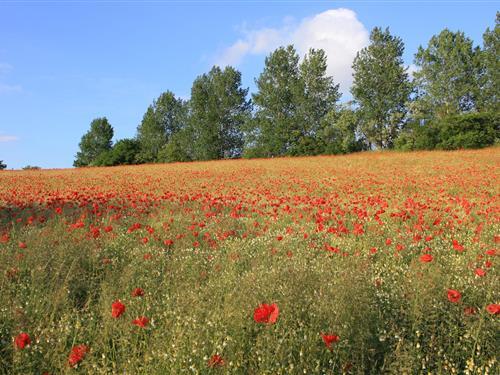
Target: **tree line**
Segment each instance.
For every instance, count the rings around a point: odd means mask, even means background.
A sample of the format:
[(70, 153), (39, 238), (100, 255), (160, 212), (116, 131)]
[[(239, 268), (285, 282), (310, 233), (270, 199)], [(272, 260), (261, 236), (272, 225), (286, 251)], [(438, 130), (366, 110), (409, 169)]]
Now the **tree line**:
[(415, 71), (411, 75), (403, 62), (404, 44), (401, 38), (391, 34), (389, 29), (373, 28), (369, 45), (358, 53), (353, 63), (352, 101), (340, 104), (339, 86), (327, 72), (327, 56), (322, 49), (310, 49), (302, 60), (292, 45), (279, 47), (266, 57), (263, 71), (255, 81), (258, 90), (249, 97), (249, 90), (242, 86), (241, 73), (233, 67), (214, 67), (208, 72), (197, 77), (192, 84), (190, 100), (183, 100), (170, 91), (163, 93), (147, 108), (134, 138), (120, 140), (113, 144), (113, 128), (105, 117), (93, 120), (89, 131), (82, 137), (74, 163), (75, 167), (220, 159), (224, 158), (335, 154), (375, 149), (417, 150), (422, 149), (451, 149), (484, 147), (498, 142), (500, 133), (498, 100), (499, 82), (500, 13), (496, 14), (495, 28), (484, 31), (482, 46), (474, 46), (473, 41), (461, 31), (453, 32), (447, 29), (432, 37), (426, 47), (420, 46), (414, 57)]

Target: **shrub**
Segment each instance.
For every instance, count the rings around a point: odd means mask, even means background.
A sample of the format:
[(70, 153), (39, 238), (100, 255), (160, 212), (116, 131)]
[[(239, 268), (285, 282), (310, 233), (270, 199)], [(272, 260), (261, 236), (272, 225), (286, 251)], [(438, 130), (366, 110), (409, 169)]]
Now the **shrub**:
[(396, 148), (400, 150), (422, 150), (441, 149), (448, 150), (482, 148), (493, 145), (498, 142), (500, 131), (499, 116), (495, 113), (472, 113), (450, 116), (441, 120), (432, 121), (424, 125), (414, 122), (410, 123), (401, 134), (396, 141)]
[(134, 139), (124, 139), (117, 141), (111, 150), (101, 153), (92, 165), (101, 166), (125, 165), (132, 164), (137, 164), (137, 155), (139, 151), (139, 146), (138, 142)]
[(450, 150), (474, 148), (483, 148), (495, 144), (499, 137), (500, 128), (499, 117), (497, 113), (473, 113), (447, 117), (436, 124), (439, 130), (439, 142), (436, 147), (439, 149)]
[(42, 168), (38, 166), (34, 166), (28, 165), (24, 167), (21, 169), (26, 170), (39, 170)]

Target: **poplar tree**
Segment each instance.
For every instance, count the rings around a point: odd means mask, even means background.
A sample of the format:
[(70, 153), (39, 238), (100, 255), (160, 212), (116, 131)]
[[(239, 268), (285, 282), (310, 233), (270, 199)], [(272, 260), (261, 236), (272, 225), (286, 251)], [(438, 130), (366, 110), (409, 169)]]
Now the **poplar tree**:
[(143, 162), (154, 162), (158, 161), (158, 155), (160, 151), (169, 141), (173, 134), (177, 133), (185, 125), (187, 112), (186, 106), (183, 100), (178, 98), (171, 92), (167, 91), (159, 96), (148, 108), (137, 130), (137, 139), (139, 143), (140, 151), (138, 159)]
[(353, 63), (354, 79), (351, 91), (355, 101), (359, 108), (359, 113), (362, 119), (361, 126), (362, 131), (369, 142), (379, 148), (392, 148), (395, 140), (404, 124), (407, 112), (407, 106), (412, 90), (407, 71), (403, 61), (404, 44), (401, 38), (391, 35), (388, 27), (384, 30), (377, 27), (372, 30), (370, 37), (370, 45), (359, 52)]
[(441, 33), (432, 37), (426, 48), (420, 46), (415, 56), (415, 63), (418, 69), (414, 74), (418, 97), (417, 104), (419, 109), (427, 119), (442, 119), (449, 116), (464, 113), (475, 109), (475, 97), (479, 91), (477, 58), (478, 50), (473, 47), (473, 41), (462, 32), (453, 32), (445, 28)]
[(193, 138), (193, 159), (198, 160), (206, 160), (227, 158), (239, 156), (242, 152), (243, 140), (242, 127), (249, 117), (251, 104), (247, 99), (248, 89), (242, 88), (241, 73), (235, 69), (229, 66), (222, 69), (215, 65), (209, 72), (196, 78), (191, 89), (189, 130), (186, 134), (191, 134)]

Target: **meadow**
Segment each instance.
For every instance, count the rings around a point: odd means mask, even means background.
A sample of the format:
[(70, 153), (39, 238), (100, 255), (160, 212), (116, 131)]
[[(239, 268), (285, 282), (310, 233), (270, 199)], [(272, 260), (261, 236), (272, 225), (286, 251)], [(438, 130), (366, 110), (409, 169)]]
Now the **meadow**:
[(142, 165), (122, 167), (0, 172), (0, 374), (290, 374), (498, 374), (500, 294), (498, 268), (499, 242), (499, 148), (473, 151), (396, 153), (392, 152), (369, 152), (350, 155)]

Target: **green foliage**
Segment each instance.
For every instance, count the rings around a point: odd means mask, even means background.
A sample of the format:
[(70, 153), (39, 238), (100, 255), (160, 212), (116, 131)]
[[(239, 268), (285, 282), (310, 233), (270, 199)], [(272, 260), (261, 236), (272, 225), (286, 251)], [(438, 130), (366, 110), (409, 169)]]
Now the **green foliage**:
[(328, 154), (343, 154), (361, 151), (365, 148), (363, 141), (357, 134), (359, 127), (359, 113), (349, 108), (345, 108), (338, 112), (332, 111), (327, 114), (323, 120), (323, 126), (320, 138), (323, 144), (323, 153)]
[(359, 106), (359, 110), (362, 117), (361, 127), (364, 134), (368, 140), (378, 148), (392, 148), (401, 128), (404, 123), (407, 111), (407, 105), (412, 89), (403, 60), (404, 45), (401, 38), (391, 35), (388, 28), (384, 30), (377, 27), (372, 30), (370, 37), (371, 44), (359, 52), (356, 57), (353, 64), (353, 75), (354, 79), (351, 91), (355, 100)]
[(190, 129), (184, 129), (174, 134), (171, 138), (169, 142), (162, 148), (158, 154), (158, 162), (184, 162), (193, 160), (192, 157), (192, 147), (190, 133)]
[(90, 130), (83, 136), (79, 145), (80, 149), (76, 156), (76, 160), (74, 162), (74, 167), (80, 167), (92, 165), (102, 153), (112, 150), (113, 127), (109, 123), (106, 117), (94, 119), (91, 123)]
[(423, 150), (430, 150), (435, 149), (437, 144), (439, 141), (439, 130), (431, 123), (424, 125), (417, 121), (410, 121), (405, 127), (395, 142), (395, 148), (402, 151)]
[(259, 156), (304, 155), (318, 154), (322, 151), (319, 142), (318, 134), (321, 129), (323, 119), (329, 111), (335, 108), (336, 104), (340, 97), (339, 86), (333, 83), (333, 78), (326, 75), (327, 63), (327, 57), (323, 50), (310, 49), (299, 66), (299, 57), (292, 45), (285, 47), (281, 47), (273, 52), (266, 58), (264, 70), (256, 81), (258, 92), (253, 95), (254, 104), (258, 105), (254, 120), (248, 123), (247, 141), (248, 151), (244, 155)]
[(94, 163), (94, 165), (99, 166), (109, 166), (122, 165), (137, 164), (138, 160), (138, 156), (140, 151), (140, 145), (138, 141), (134, 139), (122, 139), (115, 143), (112, 149), (99, 155), (99, 156)]
[(22, 168), (24, 170), (39, 170), (42, 168), (38, 166), (36, 166), (28, 165)]
[(0, 170), (3, 170), (7, 168), (7, 165), (2, 161), (4, 160), (0, 160)]
[(215, 65), (209, 72), (196, 78), (191, 89), (190, 112), (190, 120), (189, 124), (190, 130), (194, 137), (193, 151), (195, 160), (209, 160), (236, 157), (241, 155), (243, 143), (242, 127), (250, 115), (251, 104), (246, 98), (249, 89), (242, 88), (241, 73), (228, 65), (223, 70)]
[(472, 113), (461, 115), (451, 116), (440, 121), (435, 125), (439, 130), (439, 142), (435, 147), (439, 149), (451, 150), (473, 148), (480, 148), (492, 145), (500, 139), (500, 118), (498, 113), (494, 114), (488, 113)]
[(418, 91), (418, 107), (424, 118), (429, 119), (436, 118), (441, 119), (451, 115), (467, 112), (475, 108), (475, 97), (478, 93), (479, 88), (478, 83), (479, 73), (477, 62), (478, 49), (473, 47), (473, 41), (462, 32), (455, 32), (445, 29), (438, 35), (432, 37), (426, 48), (420, 47), (415, 56), (415, 63), (419, 69), (413, 74)]
[(310, 49), (308, 53), (304, 58), (299, 67), (299, 89), (296, 93), (297, 109), (298, 120), (301, 126), (300, 130), (299, 137), (290, 147), (289, 154), (294, 155), (314, 155), (322, 152), (319, 134), (322, 128), (322, 123), (325, 117), (328, 113), (336, 110), (337, 103), (340, 98), (339, 85), (334, 83), (332, 77), (327, 75), (327, 57), (323, 49)]
[(480, 89), (480, 94), (478, 98), (478, 108), (483, 111), (492, 111), (499, 112), (500, 110), (499, 106), (500, 78), (500, 12), (497, 12), (495, 26), (493, 30), (487, 29), (483, 36), (483, 49), (478, 55), (481, 68)]
[(172, 92), (168, 91), (163, 94), (149, 106), (137, 131), (137, 137), (140, 147), (140, 152), (137, 159), (143, 162), (156, 162), (160, 151), (168, 142), (171, 136), (176, 133), (185, 126), (187, 114), (187, 107), (183, 100), (176, 98)]
[(249, 123), (247, 142), (250, 148), (254, 149), (253, 153), (266, 157), (286, 155), (301, 133), (297, 110), (298, 105), (297, 100), (298, 92), (301, 87), (299, 77), (299, 57), (293, 46), (279, 47), (265, 59), (265, 68), (256, 81), (258, 92), (252, 95), (253, 101), (257, 108), (254, 120)]
[(498, 142), (500, 135), (500, 126), (498, 113), (491, 113), (481, 112), (450, 116), (440, 120), (436, 120), (424, 125), (414, 122), (409, 125), (401, 135), (397, 141), (396, 147), (401, 150), (424, 150), (439, 149), (450, 150), (476, 148), (480, 148), (490, 146)]
[[(216, 66), (193, 81), (190, 101), (182, 101), (169, 91), (162, 94), (149, 106), (137, 130), (137, 142), (127, 139), (111, 148), (113, 130), (105, 118), (92, 121), (90, 131), (83, 136), (74, 166), (187, 161), (245, 157), (244, 158), (347, 153), (376, 148), (396, 148), (400, 150), (443, 149), (481, 147), (495, 143), (497, 136), (499, 77), (500, 13), (496, 14), (495, 28), (484, 31), (482, 48), (474, 47), (472, 40), (462, 32), (453, 32), (447, 29), (432, 37), (426, 47), (419, 47), (414, 59), (417, 68), (412, 83), (403, 61), (404, 42), (387, 29), (375, 27), (370, 34), (370, 45), (359, 52), (353, 63), (354, 79), (351, 91), (356, 107), (342, 107), (337, 104), (341, 96), (339, 87), (327, 73), (327, 57), (323, 49), (310, 49), (301, 61), (293, 45), (278, 48), (266, 57), (264, 69), (256, 80), (257, 92), (252, 95), (252, 101), (247, 99), (248, 90), (242, 87), (241, 72), (231, 67), (221, 68)], [(7, 167), (0, 162), (0, 169)]]

